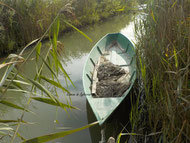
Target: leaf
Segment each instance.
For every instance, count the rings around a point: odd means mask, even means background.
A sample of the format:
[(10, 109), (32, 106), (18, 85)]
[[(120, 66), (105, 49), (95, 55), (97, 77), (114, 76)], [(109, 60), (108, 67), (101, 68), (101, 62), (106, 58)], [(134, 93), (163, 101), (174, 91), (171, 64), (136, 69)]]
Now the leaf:
[(41, 96), (40, 94), (34, 92), (30, 92), (25, 90), (17, 89), (7, 89), (7, 92), (19, 92), (26, 93), (34, 95)]
[[(11, 123), (20, 122), (18, 120), (0, 120), (0, 123)], [(22, 120), (21, 122), (23, 123), (27, 123), (27, 122)]]
[(120, 12), (125, 10), (125, 6), (121, 8), (116, 10), (116, 11)]
[(92, 123), (88, 125), (84, 126), (80, 128), (74, 129), (75, 130), (64, 131), (60, 132), (47, 135), (42, 136), (27, 140), (21, 143), (41, 143), (53, 140), (59, 138), (61, 138), (76, 132), (89, 128), (92, 126), (96, 125), (98, 122), (93, 122), (95, 123)]
[(91, 42), (92, 42), (92, 39), (89, 37), (84, 33), (80, 30), (71, 24), (64, 20), (65, 23), (70, 26), (74, 29), (80, 33), (85, 37)]
[(9, 127), (2, 127), (1, 126), (0, 131), (5, 130), (9, 131), (13, 131), (13, 129)]
[[(57, 39), (53, 38), (53, 50), (52, 48), (53, 52), (51, 52), (53, 58), (55, 63), (56, 70), (58, 73), (58, 63), (57, 50)], [(54, 36), (55, 38), (55, 33)]]
[(57, 87), (63, 89), (61, 90), (68, 92), (66, 93), (71, 93), (66, 89), (59, 83), (55, 81), (49, 79), (43, 76), (40, 76), (40, 78), (41, 78), (47, 82)]
[(29, 93), (28, 91), (19, 89), (14, 89), (16, 88), (10, 89), (11, 88), (7, 89), (7, 92), (16, 92)]
[(169, 67), (172, 68), (171, 64), (166, 60), (167, 59), (162, 58), (163, 61), (168, 64)]
[(157, 23), (153, 12), (151, 9), (151, 15), (155, 23)]
[(54, 96), (42, 85), (38, 82), (31, 79), (27, 79), (32, 83), (38, 88), (42, 91), (46, 93), (46, 95), (50, 97), (54, 102), (57, 102)]
[(25, 109), (24, 108), (19, 106), (7, 101), (2, 101), (4, 100), (0, 101), (1, 104), (11, 107), (16, 109), (23, 110), (27, 110), (25, 111), (29, 112), (29, 110)]
[(58, 17), (57, 21), (57, 25), (54, 25), (53, 30), (53, 40), (51, 40), (53, 45), (52, 51), (54, 51), (50, 54), (52, 54), (54, 61), (56, 70), (58, 73), (58, 64), (57, 49), (57, 41), (59, 30), (60, 22)]
[(151, 133), (145, 136), (153, 136), (158, 134), (162, 134), (162, 132), (154, 132), (156, 133)]
[(38, 61), (41, 49), (42, 43), (40, 42), (36, 47), (36, 61)]
[(0, 69), (7, 66), (12, 64), (16, 62), (10, 62), (6, 63), (0, 64)]
[(48, 57), (51, 47), (48, 49), (47, 55), (46, 53), (45, 60), (42, 56), (41, 59), (45, 62), (43, 62), (38, 70), (38, 71), (34, 79), (36, 80), (38, 78), (41, 73), (47, 58), (48, 58)]
[(30, 46), (34, 44), (40, 40), (40, 38), (39, 38), (37, 39), (36, 39), (32, 41), (24, 47), (22, 51), (21, 51), (19, 55), (22, 55), (25, 50)]
[(10, 54), (7, 58), (13, 59), (11, 58), (17, 58), (23, 60), (25, 59), (21, 56), (16, 54)]
[(40, 102), (46, 103), (54, 106), (58, 106), (64, 109), (66, 108), (79, 109), (77, 108), (72, 106), (59, 102), (58, 103), (51, 100), (52, 99), (38, 97), (31, 97), (31, 98)]
[(131, 136), (137, 135), (141, 135), (143, 134), (131, 133), (121, 133), (122, 137), (124, 135), (133, 135)]
[(0, 131), (0, 135), (4, 135), (2, 136), (7, 135), (7, 133)]
[(11, 65), (12, 64), (20, 63), (24, 62), (20, 60), (18, 61), (14, 61), (6, 63), (0, 64), (0, 69), (7, 66)]
[(116, 11), (120, 12), (125, 10), (125, 8), (123, 8), (116, 10)]
[(61, 63), (60, 64), (60, 60), (59, 63), (58, 63), (61, 70), (64, 74), (69, 80), (73, 86), (74, 87), (75, 87), (74, 83), (72, 81), (65, 70), (64, 69)]
[(57, 37), (58, 37), (60, 26), (60, 19), (58, 17), (57, 22)]
[[(20, 80), (13, 80), (12, 82), (21, 84), (30, 86), (32, 85), (28, 83)], [(6, 79), (8, 80), (6, 81), (12, 81), (10, 80)]]
[(121, 135), (122, 137), (121, 133), (120, 133), (117, 138), (117, 143), (120, 143)]
[(44, 59), (42, 56), (40, 56), (43, 62), (53, 75), (56, 77), (56, 74), (46, 61)]
[(176, 0), (171, 7), (172, 9), (174, 7), (178, 0)]
[(7, 67), (7, 68), (0, 82), (0, 87), (2, 87), (9, 74), (12, 70), (14, 68), (14, 64), (12, 65)]
[(178, 68), (178, 60), (175, 47), (174, 48), (174, 52), (175, 64), (176, 68)]
[(22, 135), (21, 137), (20, 133), (17, 132), (17, 135), (20, 139), (25, 141), (26, 140)]

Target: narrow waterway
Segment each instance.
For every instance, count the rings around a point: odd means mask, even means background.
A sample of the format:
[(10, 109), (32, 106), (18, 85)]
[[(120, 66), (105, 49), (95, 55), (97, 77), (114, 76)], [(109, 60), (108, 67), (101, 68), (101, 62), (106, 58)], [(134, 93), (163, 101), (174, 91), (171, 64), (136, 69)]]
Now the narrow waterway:
[[(66, 130), (70, 129), (74, 129), (88, 124), (96, 120), (86, 100), (85, 96), (81, 96), (78, 94), (83, 93), (82, 76), (83, 67), (88, 54), (95, 43), (102, 37), (107, 33), (111, 33), (120, 32), (125, 35), (131, 40), (134, 41), (134, 34), (133, 27), (135, 14), (131, 14), (127, 15), (116, 16), (109, 19), (101, 23), (88, 26), (82, 29), (81, 30), (91, 38), (93, 42), (88, 41), (86, 38), (76, 31), (70, 32), (65, 34), (59, 39), (64, 45), (62, 57), (64, 62), (64, 67), (67, 72), (72, 80), (76, 87), (75, 89), (70, 83), (68, 86), (70, 92), (76, 96), (71, 96), (72, 104), (81, 110), (70, 110), (66, 113), (64, 110), (45, 104), (38, 102), (32, 101), (30, 108), (35, 114), (25, 113), (24, 120), (32, 123), (21, 125), (19, 132), (23, 137), (27, 139), (43, 135)], [(127, 101), (125, 101), (109, 120), (103, 128), (105, 129), (106, 133), (106, 140), (111, 136), (115, 136), (121, 131), (123, 127), (129, 124), (128, 118), (129, 114), (129, 106)], [(69, 143), (98, 143), (101, 139), (101, 128), (97, 125), (89, 129), (84, 130), (73, 134), (63, 138), (52, 141), (52, 143), (62, 143), (60, 142)], [(22, 112), (17, 110), (0, 105), (1, 112), (0, 119), (18, 119)], [(19, 103), (24, 106), (27, 100), (24, 95), (19, 95), (14, 93), (10, 93), (6, 96), (12, 102)], [(35, 64), (25, 65), (25, 73), (28, 72), (29, 76), (33, 74), (31, 69), (35, 69)], [(63, 103), (65, 99), (65, 95), (61, 95), (62, 93), (58, 91), (60, 98)], [(1, 142), (7, 143), (10, 139), (9, 137), (5, 137)], [(65, 82), (64, 76), (60, 74), (59, 77), (62, 82)], [(15, 142), (19, 142), (21, 140), (16, 138)]]

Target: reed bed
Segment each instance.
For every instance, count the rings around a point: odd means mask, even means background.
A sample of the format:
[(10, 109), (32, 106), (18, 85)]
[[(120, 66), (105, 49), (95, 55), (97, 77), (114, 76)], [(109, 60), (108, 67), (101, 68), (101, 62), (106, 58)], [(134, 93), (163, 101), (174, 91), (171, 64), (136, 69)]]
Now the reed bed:
[[(66, 20), (76, 27), (79, 27), (94, 23), (111, 16), (119, 13), (127, 11), (126, 7), (132, 3), (120, 0), (103, 0), (101, 1), (97, 0), (93, 0), (89, 1), (85, 0), (72, 1), (66, 0), (17, 0), (16, 1), (10, 0), (0, 0), (0, 55), (4, 55), (14, 50), (22, 47), (33, 40), (39, 38), (46, 30), (48, 28), (52, 21), (59, 12), (62, 11), (60, 18), (61, 23)], [(59, 26), (61, 31), (71, 30), (67, 24), (63, 24)], [(67, 9), (64, 8), (67, 7)]]
[(140, 20), (136, 21), (135, 28), (137, 43), (137, 62), (139, 69), (139, 75), (138, 80), (140, 81), (139, 92), (136, 96), (136, 101), (132, 108), (130, 120), (132, 127), (132, 132), (135, 132), (133, 139), (140, 142), (174, 142), (178, 143), (185, 142), (190, 142), (190, 69), (190, 17), (189, 13), (190, 5), (188, 0), (152, 0), (147, 2), (146, 8), (144, 10), (144, 14)]

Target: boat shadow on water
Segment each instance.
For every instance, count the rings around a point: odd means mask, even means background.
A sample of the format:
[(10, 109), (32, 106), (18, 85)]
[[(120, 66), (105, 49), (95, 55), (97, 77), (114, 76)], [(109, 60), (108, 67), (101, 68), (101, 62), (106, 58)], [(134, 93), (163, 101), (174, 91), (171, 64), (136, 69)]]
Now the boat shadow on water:
[[(116, 140), (118, 135), (123, 129), (123, 132), (130, 132), (130, 122), (129, 118), (131, 109), (130, 96), (127, 96), (119, 106), (113, 113), (106, 121), (102, 126), (97, 125), (92, 127), (89, 129), (92, 143), (106, 143), (106, 142), (109, 138), (110, 137), (114, 137)], [(86, 104), (88, 123), (91, 123), (96, 121), (97, 120), (87, 100), (86, 99)], [(128, 136), (122, 136), (120, 141), (121, 143), (126, 141), (127, 137)]]

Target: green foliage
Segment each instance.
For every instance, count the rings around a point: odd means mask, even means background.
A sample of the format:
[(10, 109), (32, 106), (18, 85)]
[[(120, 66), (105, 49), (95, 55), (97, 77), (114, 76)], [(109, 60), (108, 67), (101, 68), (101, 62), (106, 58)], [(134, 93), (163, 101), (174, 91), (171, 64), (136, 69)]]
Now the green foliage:
[[(56, 1), (50, 0), (18, 0), (14, 1), (10, 0), (0, 0), (0, 55), (6, 54), (21, 47), (22, 47), (31, 41), (40, 37), (45, 31), (49, 26), (57, 13), (61, 11), (62, 15), (60, 15), (60, 21), (62, 24), (57, 23), (55, 27), (56, 27), (62, 31), (69, 29), (71, 25), (77, 27), (96, 22), (114, 15), (118, 13), (125, 12), (127, 8), (125, 7), (131, 6), (131, 1), (127, 2), (120, 0), (103, 0), (101, 1), (97, 0), (93, 0), (89, 1), (85, 0), (72, 1), (70, 2), (66, 0), (54, 0)], [(62, 23), (65, 21), (65, 24)], [(54, 36), (55, 39), (58, 35), (56, 37)], [(50, 33), (53, 34), (53, 32)]]
[(139, 137), (141, 141), (146, 139), (147, 135), (151, 135), (149, 138), (150, 142), (189, 142), (190, 134), (189, 126), (190, 124), (190, 103), (189, 93), (190, 89), (189, 79), (190, 73), (190, 48), (189, 29), (190, 23), (188, 10), (190, 9), (189, 0), (184, 0), (180, 1), (174, 0), (169, 1), (165, 0), (148, 0), (146, 8), (143, 12), (147, 13), (141, 17), (143, 18), (136, 22), (135, 26), (137, 39), (137, 53), (138, 57), (137, 59), (140, 72), (139, 79), (143, 80), (142, 86), (144, 90), (145, 98), (142, 105), (138, 101), (133, 107), (134, 110), (131, 111), (132, 116), (131, 124), (134, 125), (134, 131), (145, 136)]

